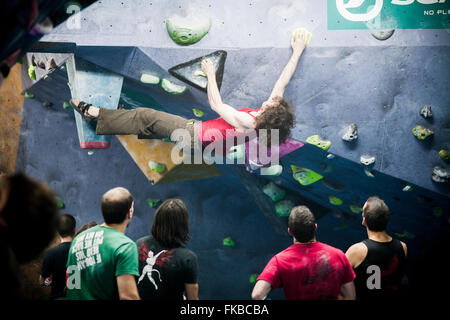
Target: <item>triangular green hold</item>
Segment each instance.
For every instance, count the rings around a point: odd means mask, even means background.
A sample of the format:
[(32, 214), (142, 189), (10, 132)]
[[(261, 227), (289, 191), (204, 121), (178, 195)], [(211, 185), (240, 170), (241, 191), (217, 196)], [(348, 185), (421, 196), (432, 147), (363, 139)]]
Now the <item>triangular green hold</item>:
[(151, 159), (148, 163), (149, 166), (152, 171), (159, 173), (163, 173), (166, 169), (166, 168), (165, 164), (160, 163), (152, 160)]
[(223, 239), (223, 245), (229, 247), (234, 247), (236, 244), (234, 240), (230, 237), (226, 237), (228, 238)]
[(260, 274), (255, 273), (253, 274), (251, 274), (249, 278), (249, 281), (251, 284), (255, 284), (257, 279), (259, 275)]
[(150, 207), (155, 208), (161, 204), (163, 202), (159, 199), (156, 199), (148, 198), (147, 201), (150, 206)]
[(192, 60), (179, 65), (173, 67), (168, 70), (171, 75), (188, 84), (196, 88), (205, 92), (207, 91), (207, 78), (200, 74), (201, 68), (201, 61), (207, 58), (211, 60), (215, 68), (216, 74), (216, 80), (219, 90), (221, 88), (227, 52), (222, 50), (220, 50), (212, 53)]
[(283, 199), (286, 193), (283, 189), (279, 188), (275, 183), (271, 182), (266, 185), (262, 188), (263, 193), (270, 197), (273, 202), (276, 202)]
[(323, 176), (309, 169), (301, 167), (295, 165), (291, 165), (291, 168), (293, 172), (293, 175), (294, 179), (298, 181), (301, 185), (306, 186), (316, 182), (321, 179), (323, 178)]
[(315, 135), (308, 137), (306, 140), (307, 143), (315, 145), (320, 148), (326, 151), (330, 148), (331, 144), (332, 143), (328, 140), (323, 139), (318, 136), (320, 135)]
[(275, 204), (275, 210), (277, 214), (281, 217), (287, 217), (289, 216), (291, 211), (294, 206), (294, 204), (292, 201), (288, 200), (281, 200)]
[(57, 207), (60, 209), (64, 209), (65, 207), (65, 205), (63, 201), (58, 197), (56, 197)]

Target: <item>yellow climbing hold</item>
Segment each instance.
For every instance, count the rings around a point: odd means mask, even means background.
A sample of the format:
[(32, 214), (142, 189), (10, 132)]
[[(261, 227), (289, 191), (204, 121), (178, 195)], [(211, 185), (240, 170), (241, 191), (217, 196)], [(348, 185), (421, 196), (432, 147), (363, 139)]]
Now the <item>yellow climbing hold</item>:
[(354, 205), (350, 205), (349, 207), (352, 212), (356, 214), (360, 214), (358, 213), (362, 212), (362, 208), (361, 208), (358, 206)]
[(307, 47), (310, 43), (312, 36), (311, 32), (304, 28), (298, 28), (294, 30), (292, 34), (293, 37), (297, 35), (297, 34), (306, 33), (307, 41), (306, 40), (306, 45)]
[(331, 144), (332, 143), (328, 140), (323, 139), (318, 136), (320, 135), (315, 135), (308, 137), (306, 140), (307, 143), (315, 145), (320, 148), (326, 151), (330, 148)]

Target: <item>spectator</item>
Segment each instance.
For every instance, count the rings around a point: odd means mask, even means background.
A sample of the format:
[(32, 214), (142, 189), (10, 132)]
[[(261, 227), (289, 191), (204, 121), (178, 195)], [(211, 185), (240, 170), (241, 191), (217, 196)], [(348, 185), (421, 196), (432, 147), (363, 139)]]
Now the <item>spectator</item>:
[(151, 230), (151, 235), (142, 238), (137, 241), (137, 245), (139, 249), (139, 267), (140, 277), (138, 280), (138, 288), (140, 297), (144, 300), (183, 300), (183, 294), (185, 291), (187, 300), (198, 300), (198, 269), (197, 256), (190, 250), (182, 246), (190, 240), (188, 224), (189, 220), (188, 211), (182, 200), (178, 199), (168, 199), (162, 203), (156, 211)]
[(355, 285), (357, 298), (362, 300), (367, 299), (375, 299), (379, 298), (388, 299), (399, 297), (402, 279), (405, 273), (405, 267), (407, 251), (407, 247), (405, 243), (393, 238), (386, 233), (386, 230), (390, 215), (390, 210), (383, 200), (375, 196), (369, 198), (363, 206), (362, 217), (362, 225), (366, 227), (368, 239), (353, 245), (347, 250), (346, 254), (356, 273)]
[(315, 234), (317, 226), (314, 216), (306, 206), (297, 206), (292, 209), (288, 221), (288, 233), (293, 236), (294, 244), (272, 258), (259, 276), (252, 293), (252, 299), (264, 299), (272, 289), (283, 287), (286, 299), (290, 300), (343, 299), (355, 299), (353, 279), (355, 275), (351, 266), (343, 252), (326, 244), (316, 241)]
[(67, 300), (89, 300), (93, 299), (106, 300), (120, 299), (125, 300), (139, 300), (135, 277), (139, 275), (138, 262), (138, 251), (135, 243), (124, 234), (133, 216), (134, 208), (133, 198), (127, 189), (119, 187), (107, 191), (103, 196), (101, 202), (101, 208), (104, 220), (103, 224), (92, 227), (80, 233), (72, 242), (67, 263)]
[(96, 222), (90, 222), (88, 223), (87, 223), (81, 226), (75, 234), (74, 239), (79, 234), (84, 231), (90, 228), (98, 225), (98, 223)]
[(40, 277), (40, 285), (51, 286), (51, 299), (58, 299), (66, 297), (64, 291), (66, 283), (66, 265), (70, 246), (74, 236), (76, 224), (75, 218), (71, 215), (65, 214), (59, 217), (57, 225), (57, 229), (61, 243), (48, 251), (44, 257)]
[(0, 300), (22, 298), (21, 277), (18, 266), (37, 258), (53, 239), (56, 231), (56, 220), (58, 211), (55, 194), (47, 186), (21, 173), (0, 177), (0, 274), (2, 274), (2, 283), (0, 291)]

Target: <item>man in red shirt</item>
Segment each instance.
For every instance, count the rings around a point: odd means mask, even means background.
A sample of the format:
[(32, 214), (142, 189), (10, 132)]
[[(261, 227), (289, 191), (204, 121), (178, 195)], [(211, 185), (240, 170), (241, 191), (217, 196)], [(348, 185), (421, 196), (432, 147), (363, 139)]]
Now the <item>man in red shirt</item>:
[(295, 124), (295, 118), (293, 110), (287, 102), (283, 99), (284, 91), (295, 71), (300, 58), (306, 45), (308, 35), (306, 31), (295, 32), (291, 38), (292, 56), (275, 84), (268, 100), (263, 103), (261, 108), (257, 109), (245, 108), (237, 110), (233, 107), (224, 103), (221, 98), (217, 84), (214, 66), (209, 59), (202, 60), (202, 69), (208, 78), (207, 90), (208, 98), (211, 108), (221, 117), (198, 124), (197, 130), (194, 129), (194, 120), (147, 108), (139, 108), (132, 110), (112, 110), (96, 107), (75, 99), (70, 100), (73, 108), (77, 111), (89, 122), (96, 120), (96, 133), (100, 135), (113, 134), (134, 134), (144, 138), (171, 138), (172, 133), (177, 129), (186, 129), (191, 134), (192, 142), (197, 141), (192, 137), (197, 136), (205, 147), (219, 138), (224, 144), (228, 137), (248, 134), (248, 131), (255, 130), (257, 134), (261, 128), (267, 130), (268, 143), (271, 143), (270, 129), (278, 129), (280, 145), (286, 140)]
[(272, 258), (259, 276), (252, 293), (252, 299), (264, 299), (271, 290), (283, 287), (286, 300), (315, 300), (322, 299), (335, 300), (339, 299), (350, 300), (355, 300), (355, 289), (353, 281), (355, 277), (353, 269), (345, 255), (341, 250), (315, 240), (315, 233), (317, 226), (314, 216), (306, 206), (297, 206), (292, 209), (288, 222), (288, 233), (293, 236), (294, 244)]

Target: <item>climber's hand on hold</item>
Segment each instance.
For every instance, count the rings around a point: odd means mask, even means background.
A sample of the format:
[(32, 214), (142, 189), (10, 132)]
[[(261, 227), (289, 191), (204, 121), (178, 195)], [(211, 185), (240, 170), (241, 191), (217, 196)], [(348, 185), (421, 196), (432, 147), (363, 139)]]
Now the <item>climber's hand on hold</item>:
[(301, 31), (296, 32), (292, 35), (291, 40), (291, 45), (294, 54), (301, 54), (305, 48), (307, 40), (307, 33), (305, 30), (301, 30)]
[(204, 59), (203, 61), (202, 59), (201, 66), (202, 70), (206, 75), (208, 78), (213, 77), (215, 77), (215, 69), (213, 64), (210, 59)]

